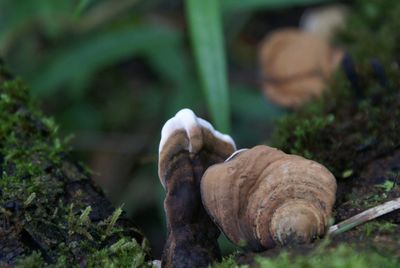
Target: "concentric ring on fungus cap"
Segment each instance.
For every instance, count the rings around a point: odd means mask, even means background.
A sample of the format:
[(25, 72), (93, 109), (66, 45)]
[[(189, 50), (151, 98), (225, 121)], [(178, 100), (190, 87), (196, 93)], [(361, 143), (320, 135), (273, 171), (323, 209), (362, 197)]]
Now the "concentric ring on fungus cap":
[(204, 174), (200, 183), (202, 200), (207, 212), (227, 237), (234, 243), (254, 251), (269, 249), (277, 245), (283, 246), (291, 244), (298, 244), (311, 242), (315, 238), (323, 235), (332, 213), (332, 208), (335, 201), (336, 191), (336, 180), (332, 173), (322, 165), (318, 163), (299, 156), (287, 154), (274, 148), (260, 145), (242, 152), (229, 161), (210, 166)]

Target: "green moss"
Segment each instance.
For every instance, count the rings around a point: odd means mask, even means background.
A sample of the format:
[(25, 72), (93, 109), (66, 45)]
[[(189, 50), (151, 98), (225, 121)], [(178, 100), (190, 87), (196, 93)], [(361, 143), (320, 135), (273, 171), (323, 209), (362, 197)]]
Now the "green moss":
[[(106, 268), (121, 267), (137, 268), (138, 267), (144, 268), (145, 267), (151, 267), (153, 266), (145, 261), (146, 254), (145, 254), (147, 245), (139, 245), (134, 239), (130, 240), (123, 238), (110, 246), (94, 252), (87, 260), (85, 266), (89, 268), (102, 267)], [(52, 268), (81, 267), (80, 265), (76, 264), (71, 265), (67, 263), (65, 256), (60, 257), (55, 264), (47, 264), (40, 253), (35, 251), (28, 256), (18, 260), (15, 265), (16, 268), (43, 268), (41, 267)]]
[(28, 256), (21, 258), (16, 262), (15, 267), (18, 268), (38, 268), (45, 267), (46, 265), (46, 264), (42, 257), (40, 253), (35, 251), (36, 252), (34, 252)]
[[(255, 261), (260, 268), (301, 268), (305, 267), (310, 268), (317, 268), (321, 267), (330, 268), (341, 268), (350, 267), (354, 268), (361, 267), (397, 267), (400, 263), (400, 259), (391, 255), (387, 255), (376, 251), (359, 251), (348, 245), (342, 244), (334, 248), (328, 248), (324, 247), (318, 248), (311, 253), (293, 256), (286, 251), (280, 253), (277, 257), (269, 258), (259, 255), (254, 257)], [(222, 262), (214, 265), (215, 268), (248, 267), (238, 265), (234, 256), (224, 258)]]
[[(361, 199), (362, 198), (351, 200), (353, 199), (349, 198), (351, 203), (353, 207), (364, 208), (370, 208), (378, 205), (383, 203), (387, 198), (387, 194), (385, 193), (377, 193), (373, 192), (369, 194), (368, 194)], [(354, 193), (352, 194), (349, 195), (351, 196), (357, 195)]]
[(390, 222), (384, 221), (372, 221), (363, 225), (362, 227), (366, 235), (369, 236), (377, 234), (377, 233), (382, 234), (392, 234), (396, 230), (397, 226), (396, 224)]
[(261, 257), (256, 258), (261, 268), (284, 268), (288, 267), (295, 268), (299, 267), (320, 268), (318, 267), (333, 268), (350, 267), (354, 268), (361, 267), (359, 268), (368, 267), (397, 267), (400, 263), (398, 258), (383, 255), (376, 252), (365, 252), (361, 253), (346, 245), (342, 245), (333, 250), (327, 250), (308, 256), (299, 256), (292, 258), (286, 253), (282, 253), (279, 257), (273, 259), (269, 259)]
[(235, 259), (235, 255), (229, 255), (231, 256), (224, 257), (222, 261), (218, 263), (216, 263), (211, 267), (216, 268), (247, 268), (250, 266), (246, 265), (238, 265)]
[[(0, 85), (0, 122), (0, 155), (2, 158), (1, 169), (2, 171), (0, 183), (2, 194), (0, 201), (0, 205), (4, 206), (8, 202), (15, 202), (28, 207), (32, 205), (32, 198), (35, 198), (35, 205), (46, 203), (46, 200), (41, 199), (41, 192), (47, 193), (49, 188), (52, 189), (50, 196), (56, 196), (61, 190), (59, 181), (48, 177), (45, 171), (42, 167), (48, 163), (57, 164), (61, 160), (56, 156), (66, 149), (56, 136), (57, 130), (55, 127), (48, 124), (49, 120), (38, 120), (45, 117), (38, 112), (24, 105), (28, 102), (27, 87), (19, 80), (14, 81), (6, 81)], [(22, 184), (20, 182), (22, 178), (26, 178)], [(45, 136), (45, 142), (41, 142)]]
[[(344, 127), (340, 125), (343, 117), (346, 116), (345, 111), (349, 111), (350, 114), (353, 109), (353, 105), (352, 101), (354, 94), (350, 84), (346, 79), (343, 73), (338, 72), (333, 80), (331, 88), (326, 91), (325, 95), (321, 98), (308, 103), (299, 110), (285, 116), (277, 122), (277, 126), (272, 137), (272, 145), (288, 153), (301, 155), (307, 158), (320, 162), (325, 165), (337, 175), (352, 169), (352, 165), (342, 165), (343, 162), (350, 163), (337, 157), (337, 151), (341, 149), (342, 143), (342, 137), (336, 137), (333, 135), (336, 127), (339, 127), (338, 131), (342, 131)], [(363, 139), (360, 137), (352, 137), (352, 139)], [(344, 154), (349, 152), (343, 152)]]
[[(334, 173), (339, 185), (338, 198), (335, 208), (335, 217), (341, 221), (366, 209), (381, 204), (390, 199), (398, 197), (398, 172), (384, 173), (392, 168), (396, 168), (394, 163), (397, 156), (390, 154), (399, 148), (400, 140), (398, 119), (400, 115), (400, 70), (397, 65), (400, 54), (400, 46), (398, 40), (400, 36), (398, 15), (400, 11), (400, 2), (395, 0), (382, 1), (378, 0), (357, 1), (346, 27), (335, 40), (344, 46), (353, 59), (360, 87), (356, 88), (350, 82), (341, 68), (329, 82), (324, 96), (305, 105), (300, 110), (288, 115), (278, 122), (273, 138), (272, 145), (289, 153), (301, 155), (323, 164)], [(315, 254), (305, 257), (293, 257), (283, 254), (279, 258), (267, 259), (258, 259), (262, 267), (398, 267), (399, 259), (389, 255), (383, 255), (373, 250), (358, 252), (350, 247), (344, 245), (323, 254)], [(397, 225), (390, 222), (390, 216), (386, 221), (372, 221), (336, 238), (340, 239), (360, 242), (368, 236), (379, 235), (388, 243), (393, 240), (398, 231)], [(378, 78), (371, 65), (371, 59), (379, 59), (386, 75), (387, 86)], [(380, 242), (370, 240), (371, 246)], [(382, 171), (376, 170), (381, 162)]]
[[(359, 89), (354, 88), (342, 71), (338, 71), (329, 84), (326, 94), (322, 99), (311, 102), (299, 111), (286, 117), (280, 121), (273, 139), (274, 145), (290, 153), (299, 154), (323, 163), (335, 173), (336, 177), (341, 178), (351, 170), (353, 175), (357, 175), (359, 163), (354, 162), (357, 157), (365, 153), (370, 154), (369, 150), (373, 147), (376, 154), (400, 145), (399, 126), (396, 119), (400, 116), (400, 108), (398, 104), (400, 100), (398, 91), (400, 72), (396, 61), (400, 55), (400, 46), (398, 41), (400, 37), (398, 15), (400, 11), (400, 2), (395, 0), (382, 1), (378, 0), (372, 0), (366, 1), (360, 0), (355, 3), (353, 11), (349, 17), (347, 26), (337, 37), (337, 42), (344, 46), (352, 57), (359, 77)], [(379, 59), (386, 74), (388, 87), (384, 87), (376, 76), (371, 65), (371, 59)]]
[(354, 4), (353, 11), (347, 22), (347, 29), (341, 32), (337, 37), (337, 42), (344, 46), (349, 50), (356, 61), (361, 63), (359, 68), (365, 71), (368, 63), (371, 58), (379, 58), (385, 65), (389, 66), (398, 55), (399, 49), (399, 42), (400, 34), (398, 30), (400, 27), (400, 21), (397, 19), (400, 12), (400, 5), (398, 1), (394, 0), (387, 0), (383, 1), (379, 0), (357, 0)]
[(378, 187), (382, 189), (386, 192), (390, 192), (395, 186), (395, 182), (388, 180), (387, 179), (384, 183), (376, 185), (376, 187)]
[(101, 250), (90, 256), (87, 267), (105, 267), (109, 268), (114, 267), (129, 267), (133, 268), (140, 267), (151, 267), (151, 264), (146, 264), (145, 260), (146, 254), (145, 255), (147, 245), (143, 245), (141, 246), (134, 240), (121, 239), (114, 244), (107, 248)]
[(363, 163), (354, 161), (363, 155), (371, 158), (383, 152), (397, 147), (400, 143), (400, 136), (396, 134), (400, 130), (396, 120), (400, 115), (400, 96), (395, 88), (383, 89), (377, 81), (365, 81), (364, 97), (358, 98), (354, 90), (340, 71), (334, 79), (324, 97), (308, 104), (295, 113), (288, 115), (278, 122), (272, 141), (273, 145), (289, 153), (302, 155), (323, 164), (329, 168), (337, 178), (346, 178), (352, 175), (356, 175)]
[[(314, 115), (297, 122), (297, 118), (294, 116), (289, 116), (284, 118), (280, 123), (281, 127), (275, 132), (275, 139), (278, 147), (283, 147), (279, 145), (285, 143), (289, 140), (293, 140), (293, 142), (288, 150), (289, 153), (294, 154), (301, 154), (307, 158), (313, 158), (313, 153), (306, 148), (307, 144), (314, 141), (318, 136), (322, 132), (329, 126), (333, 124), (335, 117), (331, 114), (326, 115)], [(283, 126), (289, 126), (292, 128), (290, 132)]]
[[(116, 209), (109, 217), (102, 220), (91, 221), (92, 208), (83, 193), (75, 192), (76, 196), (71, 197), (72, 202), (64, 199), (65, 190), (67, 183), (85, 183), (88, 179), (82, 172), (74, 171), (74, 167), (65, 160), (65, 156), (68, 151), (68, 144), (57, 136), (58, 127), (52, 119), (46, 117), (29, 101), (28, 90), (22, 81), (16, 80), (0, 82), (0, 191), (0, 222), (4, 216), (20, 228), (38, 236), (33, 238), (45, 246), (46, 250), (42, 252), (30, 252), (29, 246), (23, 249), (27, 256), (18, 260), (17, 267), (69, 267), (81, 262), (80, 256), (85, 256), (88, 267), (141, 267), (146, 266), (144, 259), (150, 251), (145, 239), (141, 246), (130, 236), (137, 230), (129, 229), (130, 235), (120, 225), (116, 224), (122, 212), (121, 208)], [(50, 260), (56, 264), (47, 264)]]

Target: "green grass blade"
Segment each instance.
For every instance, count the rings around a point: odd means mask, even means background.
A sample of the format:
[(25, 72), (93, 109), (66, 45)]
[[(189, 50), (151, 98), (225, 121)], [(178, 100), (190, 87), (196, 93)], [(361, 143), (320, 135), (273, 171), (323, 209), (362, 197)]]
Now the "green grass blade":
[(220, 0), (222, 7), (223, 11), (236, 11), (247, 10), (268, 9), (281, 8), (294, 6), (314, 4), (331, 1), (329, 0)]
[(100, 70), (104, 68), (135, 56), (145, 56), (150, 52), (156, 49), (163, 51), (165, 47), (175, 46), (178, 41), (179, 35), (174, 31), (165, 28), (148, 25), (128, 25), (120, 28), (96, 34), (92, 36), (88, 36), (84, 39), (68, 45), (50, 54), (47, 62), (39, 66), (35, 72), (30, 74), (28, 78), (32, 87), (32, 93), (37, 96), (44, 96), (52, 94), (57, 90), (60, 90), (62, 85), (66, 88), (72, 84), (81, 81), (87, 81)]
[(75, 10), (74, 14), (76, 18), (79, 18), (91, 3), (93, 1), (89, 0), (80, 0)]
[(211, 114), (212, 120), (218, 130), (225, 132), (229, 132), (230, 128), (229, 113), (229, 100), (227, 84), (227, 77), (225, 53), (223, 41), (223, 37), (221, 21), (221, 14), (219, 6), (219, 1), (213, 0), (186, 0), (186, 11), (188, 18), (194, 53), (203, 89), (205, 93), (207, 104)]

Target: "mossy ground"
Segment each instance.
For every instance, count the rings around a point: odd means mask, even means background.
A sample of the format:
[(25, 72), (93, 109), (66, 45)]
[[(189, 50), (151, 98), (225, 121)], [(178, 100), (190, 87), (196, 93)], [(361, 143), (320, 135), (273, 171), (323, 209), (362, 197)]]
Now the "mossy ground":
[(350, 267), (354, 268), (371, 267), (383, 267), (392, 268), (398, 267), (399, 263), (396, 259), (384, 254), (373, 251), (360, 253), (350, 246), (345, 245), (341, 245), (335, 249), (315, 251), (306, 256), (298, 256), (292, 259), (287, 252), (282, 253), (274, 260), (261, 257), (256, 258), (256, 262), (260, 264), (260, 268), (264, 268), (275, 267), (280, 268), (291, 267), (295, 268), (306, 267), (314, 268), (321, 267), (329, 268), (340, 267)]
[[(313, 101), (279, 121), (273, 137), (272, 146), (279, 148), (288, 153), (297, 154), (324, 164), (334, 173), (338, 183), (337, 201), (334, 210), (335, 223), (344, 220), (364, 210), (400, 196), (400, 69), (399, 20), (400, 2), (393, 0), (370, 0), (354, 2), (354, 11), (348, 21), (348, 28), (343, 30), (337, 37), (336, 42), (346, 48), (353, 67), (344, 64), (332, 79), (324, 96), (320, 99)], [(276, 249), (257, 254), (244, 254), (226, 259), (214, 267), (236, 267), (240, 263), (263, 267), (400, 267), (400, 242), (398, 238), (400, 234), (400, 213), (395, 211), (381, 218), (357, 227), (330, 240), (322, 240), (309, 245), (284, 249)]]
[[(340, 33), (337, 38), (345, 47), (352, 59), (354, 67), (350, 70), (358, 75), (349, 75), (349, 70), (344, 67), (333, 77), (324, 97), (308, 104), (302, 109), (284, 118), (278, 125), (273, 145), (289, 153), (298, 154), (322, 163), (332, 171), (337, 179), (339, 187), (336, 206), (336, 220), (342, 220), (355, 213), (393, 198), (400, 196), (399, 178), (400, 162), (399, 148), (400, 142), (398, 119), (400, 115), (400, 74), (398, 62), (400, 51), (398, 43), (397, 18), (400, 5), (397, 1), (373, 1), (358, 1), (355, 5), (355, 11), (349, 18), (349, 27)], [(398, 217), (394, 216), (393, 220), (397, 221)]]
[(393, 258), (389, 255), (381, 252), (374, 251), (364, 252), (360, 253), (351, 246), (343, 244), (333, 249), (319, 248), (302, 255), (300, 254), (294, 255), (284, 250), (281, 251), (278, 255), (273, 258), (258, 255), (252, 256), (252, 260), (250, 264), (239, 264), (237, 260), (233, 257), (226, 258), (221, 262), (212, 266), (216, 268), (231, 268), (235, 267), (240, 268), (247, 268), (255, 266), (262, 268), (301, 268), (305, 267), (310, 268), (318, 268), (322, 267), (329, 268), (334, 268), (349, 267), (353, 268), (376, 267), (394, 268), (398, 267), (399, 263), (397, 259)]
[(139, 267), (149, 266), (146, 263), (149, 250), (147, 242), (123, 214), (120, 208), (114, 210), (98, 188), (90, 181), (88, 172), (79, 165), (68, 159), (67, 143), (58, 137), (56, 123), (42, 115), (29, 100), (27, 87), (19, 80), (9, 80), (11, 77), (5, 73), (4, 67), (0, 66), (0, 208), (0, 266), (6, 264), (14, 264), (18, 267)]

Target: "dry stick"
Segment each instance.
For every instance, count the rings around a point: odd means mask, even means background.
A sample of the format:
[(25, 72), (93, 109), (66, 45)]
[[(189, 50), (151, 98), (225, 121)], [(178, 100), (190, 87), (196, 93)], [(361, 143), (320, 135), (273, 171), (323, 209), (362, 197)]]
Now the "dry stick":
[(333, 236), (342, 233), (351, 229), (354, 227), (381, 216), (385, 214), (389, 213), (395, 210), (400, 209), (400, 197), (393, 200), (369, 209), (335, 225), (331, 226), (328, 231), (328, 235)]

